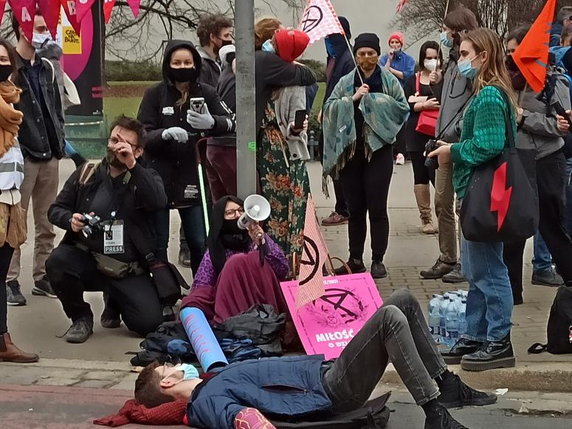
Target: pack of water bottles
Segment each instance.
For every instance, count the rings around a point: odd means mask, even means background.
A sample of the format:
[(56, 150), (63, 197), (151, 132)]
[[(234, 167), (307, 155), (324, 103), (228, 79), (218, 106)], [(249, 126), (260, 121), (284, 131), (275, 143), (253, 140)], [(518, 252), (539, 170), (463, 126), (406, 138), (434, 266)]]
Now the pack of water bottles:
[(436, 342), (451, 348), (466, 331), (467, 326), (466, 317), (466, 308), (467, 292), (462, 290), (446, 292), (442, 295), (434, 294), (429, 303), (429, 326), (430, 332)]

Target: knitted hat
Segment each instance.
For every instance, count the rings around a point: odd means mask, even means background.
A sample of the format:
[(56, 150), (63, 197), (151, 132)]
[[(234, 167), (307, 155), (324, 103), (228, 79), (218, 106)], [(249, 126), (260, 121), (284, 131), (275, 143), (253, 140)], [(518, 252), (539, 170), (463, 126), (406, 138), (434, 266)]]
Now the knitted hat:
[(359, 49), (364, 47), (374, 49), (379, 56), (381, 54), (380, 41), (377, 35), (370, 33), (363, 33), (358, 35), (354, 42), (354, 46), (353, 50), (355, 55)]
[(303, 54), (308, 45), (310, 40), (308, 35), (301, 30), (291, 29), (280, 29), (275, 33), (274, 37), (279, 57), (288, 62), (291, 62)]
[(351, 39), (351, 33), (350, 24), (346, 17), (340, 16), (338, 16), (339, 21), (343, 29), (345, 34), (348, 39)]
[(388, 39), (388, 44), (393, 40), (398, 40), (401, 44), (403, 47), (404, 43), (404, 34), (401, 32), (395, 32), (391, 34)]

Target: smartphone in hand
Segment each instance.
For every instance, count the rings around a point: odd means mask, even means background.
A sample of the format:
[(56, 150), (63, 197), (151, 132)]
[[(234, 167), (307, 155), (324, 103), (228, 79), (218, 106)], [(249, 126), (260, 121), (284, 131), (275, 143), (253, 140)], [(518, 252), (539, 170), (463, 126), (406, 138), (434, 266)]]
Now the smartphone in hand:
[(294, 129), (296, 130), (300, 130), (302, 129), (304, 125), (304, 121), (306, 120), (307, 112), (306, 110), (297, 110), (295, 113)]

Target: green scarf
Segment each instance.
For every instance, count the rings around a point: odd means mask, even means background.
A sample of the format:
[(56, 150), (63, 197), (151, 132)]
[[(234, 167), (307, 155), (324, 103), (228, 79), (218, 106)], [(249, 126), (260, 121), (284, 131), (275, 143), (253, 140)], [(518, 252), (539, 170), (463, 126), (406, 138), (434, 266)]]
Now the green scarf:
[[(328, 175), (336, 178), (345, 165), (354, 155), (356, 142), (356, 129), (354, 119), (354, 104), (352, 97), (355, 92), (354, 83), (356, 70), (341, 78), (324, 106), (323, 113), (324, 152), (323, 161), (323, 176), (324, 182)], [(388, 144), (393, 144), (398, 133), (409, 116), (410, 108), (398, 79), (390, 73), (382, 70), (383, 93), (373, 93), (365, 95), (358, 106), (364, 118), (364, 132), (366, 153), (369, 161), (373, 152)]]

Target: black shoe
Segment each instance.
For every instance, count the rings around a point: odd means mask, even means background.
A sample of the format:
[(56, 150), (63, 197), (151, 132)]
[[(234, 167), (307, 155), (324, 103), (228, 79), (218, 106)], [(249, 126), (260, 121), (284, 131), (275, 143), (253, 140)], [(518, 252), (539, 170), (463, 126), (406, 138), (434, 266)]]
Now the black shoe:
[(452, 348), (446, 351), (442, 351), (441, 354), (445, 362), (450, 365), (453, 364), (459, 364), (463, 356), (469, 354), (476, 352), (483, 344), (483, 343), (476, 341), (469, 340), (464, 338), (462, 338), (454, 344)]
[(348, 271), (345, 265), (341, 267), (334, 270), (335, 275), (342, 275), (351, 274), (362, 273), (366, 272), (366, 268), (361, 259), (356, 259), (350, 258), (347, 264), (351, 272)]
[(92, 335), (93, 331), (93, 319), (90, 317), (81, 317), (72, 323), (72, 324), (66, 333), (65, 336), (66, 341), (70, 343), (77, 343), (75, 344), (83, 343)]
[(461, 362), (461, 369), (469, 371), (481, 371), (499, 368), (511, 368), (516, 366), (516, 359), (510, 339), (510, 334), (500, 341), (492, 341), (484, 344), (480, 349), (473, 353), (463, 356)]
[(471, 388), (462, 381), (458, 375), (448, 372), (440, 387), (441, 394), (437, 399), (444, 407), (449, 408), (468, 406), (481, 406), (493, 404), (497, 401), (497, 396), (493, 394), (488, 394)]
[(102, 313), (100, 318), (100, 322), (102, 327), (108, 329), (114, 329), (119, 327), (121, 323), (120, 313), (115, 306), (108, 293), (104, 291), (103, 295), (104, 303), (104, 309)]
[(18, 280), (14, 280), (6, 282), (7, 304), (13, 306), (25, 306), (27, 302), (26, 298), (25, 298), (21, 292), (20, 286)]
[(178, 260), (179, 264), (185, 267), (191, 267), (191, 262), (190, 249), (187, 247), (181, 247), (179, 251)]
[(563, 278), (557, 273), (555, 269), (552, 268), (548, 270), (541, 272), (534, 272), (532, 276), (532, 284), (535, 285), (552, 286), (557, 287), (564, 284)]
[(420, 277), (424, 279), (437, 279), (441, 278), (445, 275), (452, 271), (455, 267), (455, 263), (448, 263), (444, 262), (438, 259), (435, 263), (430, 269), (426, 270), (420, 272)]
[(425, 429), (468, 429), (453, 418), (445, 407), (439, 404), (437, 407), (430, 411), (427, 415), (425, 422)]
[(448, 273), (442, 277), (442, 281), (446, 283), (460, 283), (468, 281), (462, 273), (460, 264), (456, 264), (453, 270)]
[(53, 289), (46, 276), (38, 281), (35, 281), (35, 285), (32, 289), (32, 294), (38, 296), (45, 296), (51, 298), (57, 298), (57, 297)]
[(174, 310), (173, 306), (164, 306), (162, 310), (163, 320), (163, 322), (171, 322), (176, 320), (176, 314)]
[(385, 265), (380, 261), (373, 261), (371, 267), (370, 272), (373, 278), (376, 279), (386, 278), (387, 276), (387, 271)]

